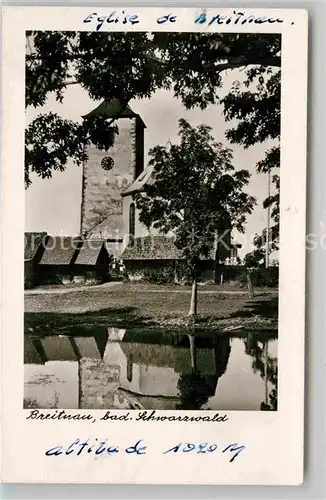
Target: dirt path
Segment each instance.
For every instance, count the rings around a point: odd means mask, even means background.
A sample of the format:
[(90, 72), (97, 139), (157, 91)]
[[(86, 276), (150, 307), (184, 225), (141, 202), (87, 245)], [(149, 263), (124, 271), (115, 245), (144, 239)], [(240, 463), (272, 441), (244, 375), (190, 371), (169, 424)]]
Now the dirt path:
[(58, 288), (46, 289), (38, 288), (40, 289), (25, 290), (24, 292), (25, 296), (36, 295), (59, 294), (64, 294), (77, 292), (84, 291), (88, 291), (98, 289), (104, 290), (110, 288), (114, 288), (122, 285), (124, 282), (110, 282), (105, 284), (95, 285), (85, 285), (77, 287)]
[[(121, 282), (110, 282), (105, 284), (95, 285), (86, 285), (70, 288), (63, 288), (41, 289), (43, 288), (29, 290), (25, 290), (25, 296), (46, 295), (68, 294), (70, 293), (87, 291), (98, 290), (104, 291), (121, 287), (125, 283)], [(203, 290), (199, 285), (198, 292), (199, 294), (222, 295), (248, 295), (247, 290)], [(166, 291), (170, 293), (182, 293), (191, 294), (191, 288), (167, 288)], [(162, 293), (162, 289), (154, 289), (146, 288), (146, 292), (153, 293)], [(140, 289), (135, 287), (135, 289), (124, 290), (125, 294), (130, 292), (139, 293)], [(264, 294), (275, 294), (275, 290), (264, 290)], [(257, 294), (257, 295), (261, 295), (260, 289)]]

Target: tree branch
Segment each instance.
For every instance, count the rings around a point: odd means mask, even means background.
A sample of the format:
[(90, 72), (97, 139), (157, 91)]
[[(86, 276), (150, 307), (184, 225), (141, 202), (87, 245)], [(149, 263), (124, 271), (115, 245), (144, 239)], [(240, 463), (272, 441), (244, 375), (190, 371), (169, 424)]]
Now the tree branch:
[[(217, 72), (249, 65), (257, 65), (266, 66), (281, 67), (281, 56), (272, 55), (257, 57), (244, 56), (230, 57), (226, 62), (215, 64), (203, 65), (198, 68), (191, 67), (188, 62), (176, 65), (172, 59), (165, 60), (155, 56), (147, 55), (145, 58), (164, 66), (170, 66), (179, 69), (183, 69), (191, 71), (204, 71), (208, 72), (217, 71)], [(86, 55), (83, 54), (72, 54), (66, 56), (66, 59), (70, 61), (81, 59)], [(42, 61), (42, 57), (35, 54), (26, 55), (26, 61)]]
[(198, 71), (196, 72), (204, 71), (208, 73), (214, 72), (217, 73), (230, 69), (238, 68), (250, 65), (257, 65), (268, 66), (281, 67), (281, 56), (269, 56), (257, 58), (251, 58), (246, 56), (242, 56), (231, 58), (231, 57), (225, 62), (216, 64), (202, 65), (198, 68), (194, 68), (185, 63), (183, 64), (175, 65), (171, 59), (165, 60), (152, 56), (147, 56), (152, 60), (159, 64), (166, 66), (170, 66), (179, 69), (187, 69), (191, 71)]
[(117, 206), (116, 205), (116, 210), (109, 210), (103, 214), (103, 212), (99, 210), (97, 213), (96, 210), (93, 210), (93, 216), (99, 216), (99, 218), (95, 224), (91, 226), (88, 230), (83, 233), (83, 236), (86, 237), (96, 228), (102, 224), (107, 218), (113, 215), (120, 215), (119, 207)]
[(81, 82), (77, 80), (70, 80), (72, 81), (68, 81), (64, 82), (64, 85), (67, 86), (72, 85), (81, 84)]

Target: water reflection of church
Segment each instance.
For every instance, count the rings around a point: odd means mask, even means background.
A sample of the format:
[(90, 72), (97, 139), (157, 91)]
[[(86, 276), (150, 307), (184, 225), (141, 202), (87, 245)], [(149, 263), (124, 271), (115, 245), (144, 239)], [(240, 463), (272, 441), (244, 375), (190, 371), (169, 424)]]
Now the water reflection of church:
[[(210, 338), (199, 336), (194, 340), (186, 335), (166, 334), (149, 330), (141, 331), (110, 328), (103, 328), (92, 335), (88, 334), (83, 336), (51, 335), (37, 338), (27, 335), (25, 342), (24, 363), (29, 364), (45, 365), (49, 362), (53, 361), (78, 363), (78, 407), (83, 408), (134, 408), (141, 407), (153, 409), (169, 409), (180, 408), (186, 399), (195, 408), (199, 400), (203, 402), (215, 394), (218, 380), (226, 370), (230, 352), (230, 340), (225, 337)], [(191, 384), (187, 387), (188, 394), (184, 394), (185, 378)], [(200, 384), (194, 387), (194, 382), (199, 380)]]
[[(110, 364), (118, 359), (121, 370), (120, 375), (120, 381), (121, 387), (136, 395), (143, 401), (146, 407), (150, 407), (151, 402), (154, 408), (167, 406), (169, 402), (168, 398), (182, 399), (180, 388), (180, 379), (185, 376), (195, 374), (200, 375), (207, 399), (215, 394), (219, 377), (225, 372), (230, 352), (229, 339), (220, 337), (215, 338), (199, 337), (192, 338), (185, 335), (170, 335), (159, 333), (155, 336), (151, 331), (140, 332), (126, 331), (120, 331), (121, 338), (117, 338), (116, 333), (111, 330), (106, 352), (106, 361)], [(170, 400), (171, 407), (175, 407), (175, 402)], [(136, 336), (137, 342), (133, 341)]]

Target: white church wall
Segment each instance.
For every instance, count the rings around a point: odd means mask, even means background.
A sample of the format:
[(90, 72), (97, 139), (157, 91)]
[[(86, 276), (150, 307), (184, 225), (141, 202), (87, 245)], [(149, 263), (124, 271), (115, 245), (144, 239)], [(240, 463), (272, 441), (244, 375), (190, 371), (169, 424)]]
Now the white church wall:
[[(129, 218), (130, 208), (131, 204), (135, 202), (132, 200), (132, 195), (128, 195), (123, 197), (123, 229), (124, 233), (123, 238), (123, 250), (127, 246), (130, 238)], [(136, 238), (150, 236), (157, 236), (160, 234), (158, 230), (154, 228), (148, 229), (144, 224), (139, 221), (139, 211), (135, 206), (135, 233), (134, 235)]]

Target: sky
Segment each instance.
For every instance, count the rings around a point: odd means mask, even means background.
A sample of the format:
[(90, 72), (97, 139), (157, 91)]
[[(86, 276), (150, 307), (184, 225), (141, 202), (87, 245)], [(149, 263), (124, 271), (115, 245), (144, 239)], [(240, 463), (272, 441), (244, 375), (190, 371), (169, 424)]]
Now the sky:
[[(130, 108), (141, 116), (147, 127), (145, 131), (145, 167), (148, 150), (158, 144), (165, 145), (170, 139), (172, 143), (177, 140), (178, 122), (179, 118), (186, 118), (193, 127), (203, 123), (212, 126), (212, 133), (216, 140), (222, 142), (233, 150), (234, 156), (234, 165), (236, 169), (247, 169), (251, 174), (251, 179), (246, 191), (257, 199), (257, 205), (252, 214), (248, 217), (245, 234), (234, 233), (235, 239), (243, 245), (239, 253), (241, 258), (253, 248), (252, 241), (255, 234), (260, 232), (266, 226), (267, 214), (261, 205), (267, 194), (267, 175), (256, 173), (255, 165), (263, 156), (270, 144), (259, 144), (245, 150), (242, 146), (229, 144), (225, 137), (225, 131), (232, 125), (224, 120), (221, 106), (211, 105), (205, 110), (196, 109), (186, 110), (180, 101), (173, 97), (172, 92), (159, 90), (150, 99), (134, 100), (130, 101)], [(52, 179), (41, 179), (36, 176), (32, 177), (32, 184), (25, 192), (25, 231), (45, 231), (53, 235), (78, 235), (80, 228), (80, 218), (82, 175), (82, 167), (78, 167), (69, 162), (65, 172), (54, 172)], [(42, 108), (28, 108), (26, 112), (26, 120), (27, 124), (41, 113), (54, 112), (64, 118), (76, 121), (82, 121), (81, 117), (96, 107), (100, 103), (91, 100), (86, 92), (78, 84), (67, 87), (63, 103), (57, 103), (51, 95)], [(224, 88), (228, 89), (233, 81), (242, 77), (233, 70), (224, 80)]]

